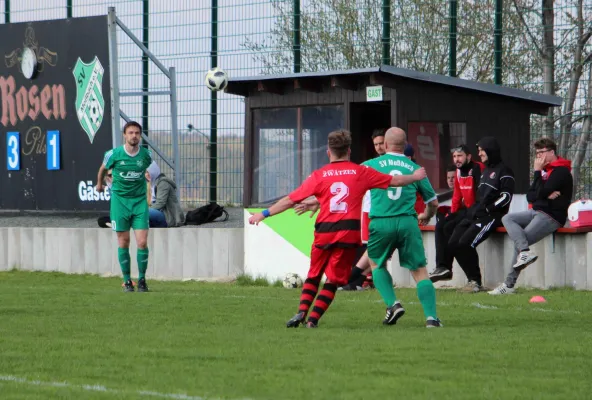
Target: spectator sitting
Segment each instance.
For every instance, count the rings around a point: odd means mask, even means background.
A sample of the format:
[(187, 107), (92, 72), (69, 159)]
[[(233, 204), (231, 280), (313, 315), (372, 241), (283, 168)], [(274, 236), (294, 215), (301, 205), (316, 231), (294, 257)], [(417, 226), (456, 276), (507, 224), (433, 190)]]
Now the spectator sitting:
[(557, 156), (557, 144), (550, 138), (543, 138), (537, 140), (534, 144), (536, 155), (534, 163), (534, 176), (526, 198), (532, 207), (526, 211), (507, 214), (502, 217), (502, 222), (510, 238), (514, 244), (514, 254), (512, 258), (513, 269), (500, 286), (488, 293), (492, 295), (500, 295), (511, 294), (515, 292), (515, 285), (522, 270), (536, 261), (538, 257), (529, 247), (555, 231), (565, 225), (573, 191), (573, 178), (571, 174), (571, 161)]
[[(453, 190), (456, 176), (456, 171), (457, 169), (455, 165), (448, 165), (446, 173), (446, 181), (449, 189)], [(443, 218), (451, 212), (451, 206), (445, 205), (440, 205), (438, 209), (436, 216), (437, 222), (441, 218)]]
[[(110, 220), (110, 215), (103, 215), (105, 216), (100, 216), (97, 221), (99, 227), (104, 228), (112, 228), (111, 219)], [(111, 189), (113, 178), (112, 174), (112, 170), (110, 168), (105, 175), (104, 182), (105, 186), (107, 186), (109, 190)]]
[(184, 225), (185, 220), (185, 216), (176, 192), (176, 184), (169, 178), (165, 174), (161, 172), (159, 167), (154, 160), (147, 170), (151, 184), (152, 192), (152, 203), (149, 210), (149, 222), (151, 228), (164, 227), (176, 227)]

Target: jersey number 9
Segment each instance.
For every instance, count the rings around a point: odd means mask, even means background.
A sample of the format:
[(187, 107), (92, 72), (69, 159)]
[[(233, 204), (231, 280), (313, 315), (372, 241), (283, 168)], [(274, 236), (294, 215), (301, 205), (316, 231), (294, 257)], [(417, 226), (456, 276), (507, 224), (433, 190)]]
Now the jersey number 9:
[[(401, 196), (402, 191), (402, 187), (397, 187), (395, 188), (391, 188), (387, 190), (388, 197), (393, 201), (398, 200)], [(392, 176), (399, 175), (404, 175), (398, 170), (393, 170), (388, 173)]]

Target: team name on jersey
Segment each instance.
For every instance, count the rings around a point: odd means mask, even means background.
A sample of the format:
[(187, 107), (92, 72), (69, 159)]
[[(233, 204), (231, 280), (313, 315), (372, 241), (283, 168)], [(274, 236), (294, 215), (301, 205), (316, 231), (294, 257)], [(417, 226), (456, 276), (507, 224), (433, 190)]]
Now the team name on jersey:
[(385, 159), (387, 160), (381, 160), (379, 163), (381, 168), (382, 167), (393, 166), (397, 166), (405, 168), (411, 171), (412, 172), (414, 171), (414, 167), (411, 165), (401, 160)]
[(323, 171), (323, 178), (328, 177), (334, 176), (349, 175), (356, 175), (358, 171), (351, 169), (349, 170), (329, 170)]

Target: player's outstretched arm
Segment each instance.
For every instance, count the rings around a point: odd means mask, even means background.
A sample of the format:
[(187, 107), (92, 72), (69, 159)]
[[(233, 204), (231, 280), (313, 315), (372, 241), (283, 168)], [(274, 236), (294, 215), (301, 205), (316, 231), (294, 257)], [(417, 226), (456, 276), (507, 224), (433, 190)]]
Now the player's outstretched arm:
[(422, 167), (415, 171), (410, 175), (394, 175), (391, 180), (390, 186), (394, 186), (399, 187), (408, 185), (420, 180), (424, 179), (427, 175), (425, 169)]
[(252, 224), (258, 225), (261, 221), (267, 217), (281, 213), (294, 206), (295, 202), (291, 200), (288, 195), (277, 202), (269, 208), (260, 213), (256, 213), (249, 218), (249, 223)]
[(107, 169), (104, 164), (101, 164), (100, 168), (98, 172), (96, 189), (98, 192), (102, 192), (104, 189), (103, 180), (104, 182), (104, 176)]

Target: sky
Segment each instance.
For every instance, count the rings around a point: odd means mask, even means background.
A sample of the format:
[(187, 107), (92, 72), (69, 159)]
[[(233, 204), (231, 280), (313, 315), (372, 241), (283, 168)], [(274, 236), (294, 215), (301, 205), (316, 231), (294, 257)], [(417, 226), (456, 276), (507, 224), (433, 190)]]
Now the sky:
[[(210, 120), (210, 92), (204, 85), (205, 74), (210, 67), (211, 31), (211, 17), (210, 0), (149, 0), (149, 49), (165, 67), (175, 67), (177, 79), (178, 123), (180, 133), (187, 132), (187, 125), (190, 124), (209, 136)], [(249, 37), (255, 40), (266, 38), (274, 22), (270, 0), (219, 0), (218, 22), (218, 66), (234, 77), (258, 75), (261, 71), (261, 66), (241, 44)], [(115, 6), (118, 17), (138, 38), (142, 40), (142, 0), (73, 0), (73, 17), (83, 17), (107, 14), (108, 6)], [(141, 51), (119, 28), (118, 35), (120, 91), (141, 91)], [(66, 0), (11, 0), (11, 22), (19, 22), (66, 18)], [(222, 93), (218, 93), (218, 135), (242, 135), (244, 127), (244, 104), (241, 97)], [(165, 96), (150, 96), (149, 124), (150, 130), (170, 131), (170, 99)], [(132, 118), (141, 118), (141, 97), (122, 97), (120, 101), (122, 110)], [(168, 80), (154, 64), (150, 62), (150, 90), (168, 90)], [(4, 12), (5, 0), (0, 0), (0, 12)]]

